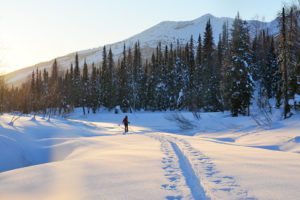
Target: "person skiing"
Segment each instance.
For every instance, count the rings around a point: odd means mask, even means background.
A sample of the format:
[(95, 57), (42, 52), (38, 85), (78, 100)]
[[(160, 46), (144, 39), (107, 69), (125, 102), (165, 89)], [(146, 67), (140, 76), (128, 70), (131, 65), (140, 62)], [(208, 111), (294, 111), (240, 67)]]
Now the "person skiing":
[(125, 116), (124, 120), (123, 118), (123, 123), (125, 127), (125, 133), (128, 132), (128, 124), (129, 124), (128, 120), (128, 116)]

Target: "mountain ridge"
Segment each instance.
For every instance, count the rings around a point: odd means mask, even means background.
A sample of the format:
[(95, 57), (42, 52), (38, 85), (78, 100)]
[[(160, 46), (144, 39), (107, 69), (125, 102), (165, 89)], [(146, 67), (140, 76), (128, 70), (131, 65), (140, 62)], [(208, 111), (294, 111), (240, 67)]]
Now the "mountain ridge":
[[(114, 55), (114, 59), (116, 60), (121, 56), (123, 49), (123, 45), (125, 44), (127, 48), (132, 46), (139, 40), (143, 57), (148, 58), (152, 55), (153, 49), (157, 46), (158, 42), (161, 42), (163, 46), (177, 43), (178, 40), (180, 45), (182, 45), (189, 41), (191, 34), (196, 42), (197, 38), (200, 33), (203, 39), (203, 35), (207, 21), (210, 19), (212, 27), (214, 41), (217, 45), (219, 33), (222, 33), (222, 27), (225, 21), (230, 27), (234, 20), (233, 18), (225, 17), (216, 17), (209, 13), (193, 20), (187, 21), (163, 21), (141, 32), (121, 41), (110, 44), (106, 44), (107, 49), (111, 48)], [(8, 85), (18, 86), (28, 80), (33, 70), (39, 69), (40, 70), (50, 70), (54, 59), (57, 59), (60, 71), (62, 72), (69, 68), (71, 63), (74, 62), (74, 58), (76, 51), (47, 61), (38, 63), (34, 65), (17, 70), (4, 75), (5, 81)], [(78, 51), (80, 68), (82, 66), (85, 59), (88, 65), (94, 63), (98, 67), (102, 60), (102, 52), (103, 46), (99, 46), (99, 47)], [(256, 29), (269, 29), (270, 34), (275, 34), (277, 31), (277, 21), (275, 20), (268, 22), (263, 22), (255, 20), (245, 20), (248, 22), (252, 36)]]

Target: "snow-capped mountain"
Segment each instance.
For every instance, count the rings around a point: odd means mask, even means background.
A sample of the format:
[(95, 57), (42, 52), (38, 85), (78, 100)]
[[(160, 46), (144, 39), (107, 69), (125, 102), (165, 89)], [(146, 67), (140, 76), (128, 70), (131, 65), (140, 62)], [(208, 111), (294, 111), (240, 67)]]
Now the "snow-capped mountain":
[[(178, 39), (180, 44), (184, 44), (190, 40), (191, 34), (196, 42), (200, 33), (203, 39), (203, 35), (207, 21), (210, 19), (212, 27), (215, 44), (217, 44), (219, 36), (222, 32), (222, 27), (224, 22), (228, 22), (229, 28), (235, 19), (224, 17), (219, 18), (209, 14), (203, 16), (191, 21), (164, 21), (142, 32), (122, 41), (115, 43), (106, 45), (107, 49), (111, 48), (114, 55), (115, 59), (119, 58), (123, 50), (124, 42), (126, 47), (133, 46), (138, 40), (140, 43), (143, 57), (146, 58), (151, 56), (153, 49), (157, 46), (158, 42), (162, 42), (162, 46), (168, 45), (171, 43), (176, 44)], [(39, 70), (50, 69), (53, 62), (51, 59), (50, 61), (39, 63), (35, 65), (15, 71), (5, 75), (6, 83), (12, 85), (18, 85), (28, 79), (34, 69), (39, 68)], [(85, 59), (89, 66), (93, 63), (98, 67), (102, 60), (102, 53), (103, 45), (97, 48), (80, 51), (78, 53), (80, 62), (79, 64), (81, 68)], [(270, 34), (275, 34), (278, 32), (276, 20), (267, 23), (254, 20), (249, 20), (248, 23), (250, 27), (250, 32), (253, 36), (258, 29), (268, 29)], [(64, 71), (69, 68), (71, 63), (74, 62), (74, 58), (75, 52), (74, 52), (64, 56), (56, 58), (59, 66), (59, 71)]]

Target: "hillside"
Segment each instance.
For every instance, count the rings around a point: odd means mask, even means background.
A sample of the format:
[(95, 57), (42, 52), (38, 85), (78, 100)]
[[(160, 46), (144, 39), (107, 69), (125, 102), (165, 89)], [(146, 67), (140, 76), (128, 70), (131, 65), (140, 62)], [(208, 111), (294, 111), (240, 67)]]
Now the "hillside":
[[(213, 37), (216, 44), (219, 36), (222, 32), (222, 24), (227, 21), (230, 27), (234, 19), (225, 17), (219, 18), (209, 14), (207, 14), (191, 21), (164, 21), (142, 32), (122, 41), (115, 43), (106, 45), (107, 49), (111, 48), (114, 55), (115, 61), (119, 58), (123, 49), (124, 42), (127, 47), (133, 46), (135, 42), (140, 41), (142, 53), (144, 59), (150, 57), (155, 47), (157, 46), (158, 42), (161, 42), (163, 46), (168, 45), (171, 43), (176, 44), (178, 39), (180, 44), (184, 44), (190, 40), (191, 34), (196, 41), (200, 33), (202, 37), (205, 30), (206, 23), (210, 18), (213, 31)], [(54, 60), (49, 60), (51, 61), (42, 62), (32, 66), (15, 71), (5, 75), (5, 80), (7, 84), (17, 86), (27, 80), (33, 70), (37, 69), (41, 70), (45, 69), (49, 70)], [(102, 60), (102, 52), (103, 46), (100, 47), (81, 51), (78, 52), (80, 61), (79, 65), (82, 66), (85, 59), (88, 65), (95, 63), (98, 67)], [(276, 20), (267, 23), (253, 20), (248, 21), (251, 35), (255, 34), (256, 30), (261, 29), (268, 29), (271, 34), (277, 34), (277, 24)], [(57, 58), (59, 69), (62, 72), (69, 68), (74, 59), (75, 52)]]

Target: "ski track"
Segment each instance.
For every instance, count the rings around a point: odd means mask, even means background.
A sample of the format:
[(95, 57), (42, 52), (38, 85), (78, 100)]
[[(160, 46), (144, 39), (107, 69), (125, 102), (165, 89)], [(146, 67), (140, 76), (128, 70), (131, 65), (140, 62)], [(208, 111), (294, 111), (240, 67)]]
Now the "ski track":
[(176, 195), (172, 196), (168, 196), (165, 198), (169, 200), (186, 199), (194, 199), (198, 200), (207, 199), (218, 199), (222, 198), (227, 199), (242, 199), (253, 200), (257, 198), (248, 197), (248, 192), (236, 183), (235, 177), (221, 175), (210, 158), (205, 155), (201, 152), (195, 149), (184, 139), (162, 133), (152, 133), (147, 135), (161, 142), (161, 150), (165, 156), (162, 161), (163, 165), (162, 169), (166, 172), (165, 176), (168, 177), (168, 183), (162, 185), (162, 189), (173, 191)]
[(186, 182), (188, 186), (191, 190), (192, 195), (194, 199), (209, 199), (205, 196), (205, 192), (200, 183), (200, 181), (197, 177), (190, 163), (186, 157), (181, 151), (179, 147), (174, 142), (170, 142), (176, 154), (179, 159), (179, 163), (180, 167), (182, 170), (186, 180)]

